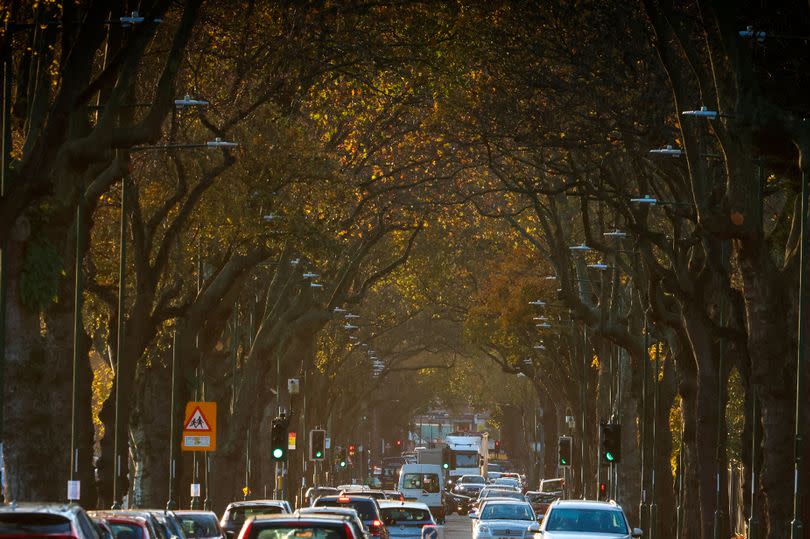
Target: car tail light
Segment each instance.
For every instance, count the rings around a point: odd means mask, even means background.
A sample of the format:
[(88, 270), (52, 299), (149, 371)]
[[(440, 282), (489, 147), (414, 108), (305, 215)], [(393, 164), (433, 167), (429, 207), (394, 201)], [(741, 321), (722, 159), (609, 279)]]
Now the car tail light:
[(374, 520), (371, 525), (375, 527), (380, 527), (384, 524), (379, 520)]
[(337, 500), (339, 504), (340, 503), (349, 503), (350, 501), (350, 497), (348, 496), (339, 496)]

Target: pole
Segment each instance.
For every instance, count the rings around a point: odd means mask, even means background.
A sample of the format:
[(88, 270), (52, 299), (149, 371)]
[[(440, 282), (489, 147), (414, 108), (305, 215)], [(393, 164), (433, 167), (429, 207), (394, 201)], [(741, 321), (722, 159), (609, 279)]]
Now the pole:
[[(5, 360), (6, 308), (7, 291), (6, 287), (7, 271), (7, 247), (4, 240), (0, 245), (0, 504), (4, 503), (6, 479), (4, 457), (4, 438), (3, 434), (4, 420), (4, 410)], [(6, 176), (9, 164), (10, 128), (9, 116), (10, 102), (10, 83), (9, 60), (5, 58), (3, 62), (2, 101), (2, 110), (0, 110), (0, 138), (2, 139), (0, 151), (0, 198), (6, 195)]]
[[(804, 419), (801, 406), (803, 399), (806, 329), (805, 313), (808, 301), (807, 292), (807, 260), (808, 222), (808, 187), (807, 162), (802, 162), (801, 223), (799, 271), (799, 304), (796, 379), (795, 425), (794, 444), (794, 490), (793, 519), (791, 523), (791, 539), (801, 539), (803, 535), (803, 525), (800, 515), (802, 507), (801, 483), (803, 440), (803, 423)], [(802, 161), (810, 157), (803, 154)]]
[(175, 499), (175, 480), (176, 475), (175, 448), (175, 424), (176, 374), (177, 352), (177, 332), (176, 328), (173, 334), (172, 351), (171, 385), (170, 416), (170, 427), (169, 468), (169, 494), (166, 509), (170, 511), (174, 510), (178, 507)]
[(583, 324), (583, 343), (582, 366), (581, 401), (581, 441), (580, 468), (581, 490), (583, 498), (587, 490), (585, 476), (585, 461), (586, 455), (585, 448), (586, 426), (586, 404), (587, 366), (588, 344), (587, 325)]
[(82, 256), (84, 249), (84, 192), (80, 190), (76, 213), (75, 264), (74, 311), (72, 368), (71, 436), (70, 449), (70, 480), (76, 481), (78, 472), (77, 419), (77, 386), (78, 366), (81, 347), (81, 339), (83, 330), (82, 323), (82, 305), (83, 291)]
[[(723, 534), (721, 529), (722, 525), (723, 513), (721, 505), (721, 478), (722, 458), (721, 447), (724, 423), (723, 419), (724, 413), (723, 401), (722, 397), (724, 388), (724, 379), (723, 375), (724, 367), (724, 339), (720, 335), (718, 346), (718, 370), (716, 432), (716, 446), (715, 450), (716, 472), (716, 492), (715, 507), (713, 527), (713, 539), (720, 539)], [(719, 302), (719, 310), (718, 319), (721, 330), (724, 325), (724, 314), (725, 307), (724, 296), (721, 291)], [(723, 243), (721, 249), (722, 263), (725, 264), (725, 243)]]
[(113, 481), (113, 509), (121, 509), (118, 490), (118, 478), (121, 473), (121, 457), (119, 453), (119, 427), (120, 393), (119, 389), (120, 381), (120, 360), (124, 344), (124, 311), (125, 299), (126, 233), (127, 197), (126, 178), (123, 178), (121, 189), (121, 208), (119, 250), (119, 283), (117, 313), (117, 330), (115, 380), (115, 394), (114, 453), (115, 467)]
[(639, 528), (645, 529), (646, 496), (645, 481), (646, 477), (645, 470), (646, 436), (646, 422), (647, 418), (646, 407), (646, 392), (648, 353), (649, 341), (647, 312), (645, 309), (644, 318), (644, 347), (642, 357), (642, 365), (641, 418), (639, 426), (640, 430), (640, 483), (641, 487), (639, 510)]
[(756, 506), (757, 502), (757, 482), (756, 471), (758, 442), (757, 427), (759, 423), (758, 396), (757, 386), (752, 384), (752, 436), (751, 463), (751, 491), (750, 514), (748, 522), (748, 539), (759, 539), (759, 523)]
[(654, 350), (654, 361), (655, 369), (653, 379), (654, 389), (653, 410), (652, 433), (652, 455), (651, 476), (649, 518), (649, 538), (654, 539), (657, 535), (657, 505), (655, 500), (656, 496), (656, 456), (657, 434), (657, 419), (659, 400), (659, 381), (660, 361), (659, 352), (660, 342), (656, 342)]

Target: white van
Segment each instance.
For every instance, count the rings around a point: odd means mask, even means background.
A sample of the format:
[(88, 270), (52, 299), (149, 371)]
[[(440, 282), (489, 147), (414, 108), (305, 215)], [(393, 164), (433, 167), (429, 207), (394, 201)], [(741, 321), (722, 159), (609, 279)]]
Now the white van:
[(404, 464), (400, 471), (398, 486), (399, 491), (402, 492), (407, 501), (417, 501), (427, 505), (437, 522), (444, 523), (445, 515), (445, 509), (443, 499), (443, 492), (444, 480), (442, 467), (437, 464)]

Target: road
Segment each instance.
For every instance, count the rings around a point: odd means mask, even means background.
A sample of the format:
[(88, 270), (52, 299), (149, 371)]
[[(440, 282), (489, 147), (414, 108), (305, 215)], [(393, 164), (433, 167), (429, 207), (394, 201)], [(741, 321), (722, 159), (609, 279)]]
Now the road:
[(469, 517), (456, 515), (454, 514), (446, 518), (444, 539), (471, 539), (471, 526)]

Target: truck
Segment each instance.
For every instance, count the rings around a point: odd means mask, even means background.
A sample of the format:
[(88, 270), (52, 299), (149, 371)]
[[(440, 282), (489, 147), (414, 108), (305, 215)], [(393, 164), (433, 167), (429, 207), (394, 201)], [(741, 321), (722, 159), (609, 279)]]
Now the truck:
[(464, 475), (481, 475), (485, 477), (489, 458), (488, 433), (465, 433), (449, 433), (445, 438), (445, 442), (450, 453), (450, 463), (449, 476), (454, 479)]

